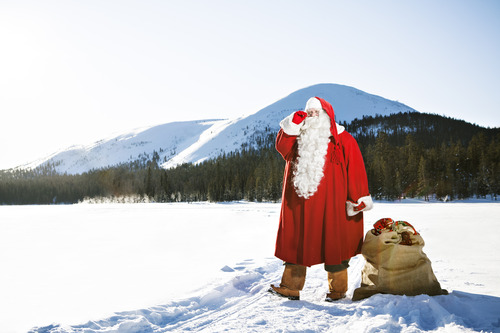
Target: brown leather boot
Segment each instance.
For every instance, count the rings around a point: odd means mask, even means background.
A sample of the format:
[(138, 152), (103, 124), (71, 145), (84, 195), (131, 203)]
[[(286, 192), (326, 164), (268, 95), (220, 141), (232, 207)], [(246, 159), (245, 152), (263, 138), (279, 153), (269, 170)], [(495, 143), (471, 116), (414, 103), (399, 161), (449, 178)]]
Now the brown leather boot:
[(306, 271), (306, 266), (289, 264), (286, 264), (285, 267), (280, 285), (279, 287), (272, 285), (268, 291), (279, 296), (287, 298), (291, 300), (299, 300), (300, 296), (299, 292), (302, 290), (305, 283)]
[(328, 278), (329, 292), (326, 296), (325, 300), (330, 302), (334, 301), (339, 300), (346, 297), (346, 293), (348, 288), (348, 278), (347, 269), (337, 272), (331, 273), (333, 272), (328, 272)]

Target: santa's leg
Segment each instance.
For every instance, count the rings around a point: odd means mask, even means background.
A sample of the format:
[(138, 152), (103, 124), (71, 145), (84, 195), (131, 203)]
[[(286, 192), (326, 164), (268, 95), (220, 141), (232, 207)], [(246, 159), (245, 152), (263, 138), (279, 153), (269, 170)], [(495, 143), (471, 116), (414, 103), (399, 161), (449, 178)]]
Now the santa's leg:
[(288, 298), (291, 300), (300, 300), (300, 292), (303, 288), (305, 283), (306, 271), (306, 266), (299, 265), (286, 263), (281, 282), (279, 287), (272, 285), (269, 291), (274, 294), (279, 296)]
[(346, 297), (346, 293), (348, 288), (348, 276), (347, 269), (335, 272), (328, 272), (328, 278), (329, 292), (326, 296), (325, 300), (330, 302), (334, 301), (339, 300)]

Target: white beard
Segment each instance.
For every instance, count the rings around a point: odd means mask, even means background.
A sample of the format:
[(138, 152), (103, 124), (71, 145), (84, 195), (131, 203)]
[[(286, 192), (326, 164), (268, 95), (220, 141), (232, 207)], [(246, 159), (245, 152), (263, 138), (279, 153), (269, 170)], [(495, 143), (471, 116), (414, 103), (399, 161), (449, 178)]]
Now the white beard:
[(330, 128), (331, 124), (330, 118), (326, 112), (322, 110), (318, 117), (308, 117), (304, 120), (304, 124), (301, 129), (301, 133), (298, 137), (298, 155), (293, 174), (294, 175), (293, 182), (297, 195), (306, 199), (314, 195), (324, 175), (324, 171), (325, 159), (327, 152), (331, 134)]

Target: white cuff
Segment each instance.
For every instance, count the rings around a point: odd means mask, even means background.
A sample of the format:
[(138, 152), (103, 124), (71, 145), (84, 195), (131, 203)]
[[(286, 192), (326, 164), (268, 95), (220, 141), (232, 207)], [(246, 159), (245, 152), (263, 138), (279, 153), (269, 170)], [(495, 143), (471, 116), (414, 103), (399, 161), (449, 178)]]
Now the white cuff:
[(294, 113), (292, 113), (292, 114), (285, 118), (280, 122), (280, 126), (286, 134), (294, 136), (298, 136), (300, 134), (300, 130), (303, 124), (303, 120), (300, 124), (297, 124), (293, 123), (292, 118), (293, 120)]
[(370, 195), (368, 196), (362, 197), (358, 199), (357, 203), (354, 203), (350, 201), (347, 201), (346, 204), (347, 215), (349, 216), (353, 216), (359, 213), (359, 212), (371, 210), (373, 206), (373, 202), (371, 197)]

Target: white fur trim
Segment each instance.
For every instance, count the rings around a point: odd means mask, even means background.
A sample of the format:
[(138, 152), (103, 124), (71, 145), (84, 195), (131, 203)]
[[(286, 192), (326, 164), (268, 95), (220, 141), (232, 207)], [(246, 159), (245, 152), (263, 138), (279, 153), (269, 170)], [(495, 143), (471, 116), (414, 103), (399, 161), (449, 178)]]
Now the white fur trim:
[[(372, 196), (366, 196), (358, 199), (357, 203), (354, 203), (350, 201), (347, 201), (346, 204), (347, 215), (349, 216), (353, 216), (363, 211), (367, 211), (373, 208), (373, 201), (371, 197)], [(355, 210), (355, 207), (357, 207), (362, 203), (364, 203), (365, 207), (359, 210)]]
[(314, 97), (312, 97), (307, 101), (306, 106), (304, 110), (307, 112), (308, 108), (309, 109), (321, 110), (322, 108), (321, 102), (316, 98)]
[(345, 130), (344, 126), (340, 125), (336, 123), (337, 133), (340, 134)]
[(280, 122), (280, 126), (286, 134), (294, 136), (298, 136), (300, 134), (300, 130), (304, 122), (303, 120), (300, 124), (294, 124), (292, 120), (295, 112), (285, 118)]

